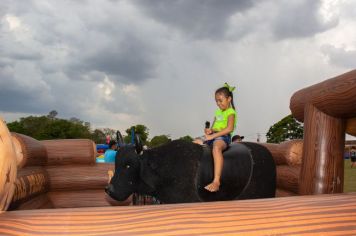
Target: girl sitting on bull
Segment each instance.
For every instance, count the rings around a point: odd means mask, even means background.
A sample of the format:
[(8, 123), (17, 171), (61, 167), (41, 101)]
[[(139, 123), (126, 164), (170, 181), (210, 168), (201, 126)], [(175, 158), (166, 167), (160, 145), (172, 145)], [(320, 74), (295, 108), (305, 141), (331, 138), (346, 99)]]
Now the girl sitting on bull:
[(212, 128), (206, 127), (204, 131), (205, 135), (203, 138), (199, 138), (193, 141), (201, 145), (206, 144), (212, 147), (212, 151), (214, 162), (214, 177), (212, 182), (205, 187), (205, 189), (211, 192), (215, 192), (219, 190), (220, 184), (220, 179), (223, 167), (223, 156), (222, 152), (226, 149), (231, 142), (231, 137), (234, 130), (236, 126), (237, 116), (234, 105), (233, 98), (233, 92), (235, 88), (230, 86), (226, 83), (220, 88), (215, 91), (215, 100), (218, 108), (215, 112), (214, 122), (213, 123)]

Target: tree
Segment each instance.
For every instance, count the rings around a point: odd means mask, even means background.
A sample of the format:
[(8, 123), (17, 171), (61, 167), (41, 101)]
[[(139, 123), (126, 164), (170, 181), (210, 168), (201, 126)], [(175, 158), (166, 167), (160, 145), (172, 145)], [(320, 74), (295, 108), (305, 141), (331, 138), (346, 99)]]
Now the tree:
[(81, 124), (84, 122), (82, 121), (78, 118), (74, 117), (72, 117), (68, 120), (73, 123), (77, 123)]
[(156, 147), (167, 143), (171, 141), (171, 140), (168, 135), (157, 135), (159, 136), (154, 136), (150, 142), (149, 143), (149, 147)]
[(187, 135), (179, 138), (180, 140), (184, 140), (190, 142), (192, 142), (194, 140), (191, 136)]
[(107, 128), (105, 128), (102, 130), (105, 136), (105, 137), (110, 136), (110, 140), (116, 140), (116, 131), (113, 129)]
[(55, 119), (55, 118), (58, 114), (59, 113), (55, 110), (51, 110), (53, 111), (50, 111), (48, 115), (46, 116), (51, 119)]
[[(53, 121), (52, 118), (51, 118), (44, 116), (37, 117), (33, 116), (28, 116), (30, 117), (20, 118), (20, 122), (19, 122), (23, 128), (23, 134), (27, 135), (39, 140), (42, 140), (47, 138), (46, 132), (45, 130), (49, 123)], [(13, 131), (9, 128), (11, 132), (15, 132), (17, 131)]]
[(281, 120), (275, 124), (271, 126), (266, 136), (267, 138), (267, 142), (270, 143), (279, 143), (287, 140), (298, 139), (302, 139), (303, 137), (303, 127), (302, 123), (298, 122), (292, 115), (288, 115)]
[(131, 128), (126, 129), (127, 136), (124, 137), (125, 144), (126, 143), (130, 143), (131, 141), (131, 131), (133, 127), (136, 135), (137, 134), (139, 135), (142, 142), (145, 145), (147, 142), (148, 137), (149, 133), (149, 129), (145, 126), (141, 124), (138, 124), (134, 126), (129, 127)]
[(92, 140), (96, 143), (105, 143), (106, 139), (106, 135), (105, 134), (102, 130), (98, 129), (95, 129), (92, 134)]
[(82, 124), (82, 122), (72, 122), (68, 120), (63, 119), (53, 118), (56, 116), (42, 116), (38, 117), (32, 116), (22, 118), (18, 121), (13, 122), (6, 124), (11, 132), (16, 132), (24, 134), (34, 138), (38, 140), (51, 139), (61, 139), (84, 138), (91, 138), (92, 136), (90, 131), (90, 127)]
[(18, 121), (13, 121), (15, 122), (7, 123), (7, 126), (10, 131), (19, 133), (24, 134), (25, 132), (25, 128), (23, 127), (23, 123), (22, 123)]

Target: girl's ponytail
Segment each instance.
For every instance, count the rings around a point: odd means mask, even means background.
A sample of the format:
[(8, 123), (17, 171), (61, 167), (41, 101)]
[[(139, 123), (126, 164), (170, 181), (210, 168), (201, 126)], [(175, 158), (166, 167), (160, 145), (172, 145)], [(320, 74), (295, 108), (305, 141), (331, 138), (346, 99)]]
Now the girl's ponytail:
[(231, 105), (234, 110), (235, 110), (235, 108), (233, 98), (233, 94), (234, 93), (230, 92), (231, 100)]

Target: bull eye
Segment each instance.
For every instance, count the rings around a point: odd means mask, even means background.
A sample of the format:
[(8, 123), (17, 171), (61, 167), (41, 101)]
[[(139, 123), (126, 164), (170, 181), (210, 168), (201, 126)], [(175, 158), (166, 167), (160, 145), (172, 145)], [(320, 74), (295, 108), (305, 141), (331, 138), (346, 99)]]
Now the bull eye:
[(130, 165), (126, 165), (127, 170), (129, 167), (130, 169)]

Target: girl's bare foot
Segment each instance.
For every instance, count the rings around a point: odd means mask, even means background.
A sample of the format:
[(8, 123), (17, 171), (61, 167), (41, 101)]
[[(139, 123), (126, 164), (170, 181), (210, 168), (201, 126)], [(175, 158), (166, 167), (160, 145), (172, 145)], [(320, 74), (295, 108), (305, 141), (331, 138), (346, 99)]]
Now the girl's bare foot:
[(205, 189), (211, 192), (216, 192), (218, 191), (220, 186), (220, 182), (213, 182), (215, 181), (212, 182), (206, 186), (205, 185)]

